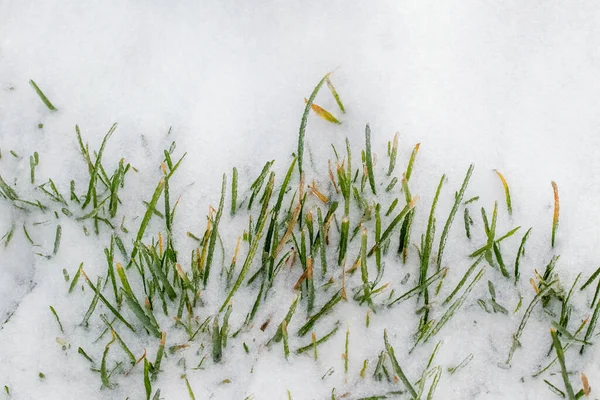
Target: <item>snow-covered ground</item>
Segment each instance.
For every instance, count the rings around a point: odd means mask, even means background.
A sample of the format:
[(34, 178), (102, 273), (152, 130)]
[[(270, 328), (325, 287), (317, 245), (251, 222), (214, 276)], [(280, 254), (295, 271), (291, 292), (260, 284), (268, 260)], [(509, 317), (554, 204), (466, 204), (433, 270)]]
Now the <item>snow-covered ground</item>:
[[(552, 399), (543, 377), (564, 390), (558, 366), (541, 378), (530, 375), (548, 360), (550, 318), (539, 308), (534, 311), (509, 369), (501, 368), (512, 343), (512, 337), (534, 293), (528, 282), (536, 268), (541, 274), (553, 255), (560, 255), (556, 270), (567, 289), (582, 271), (574, 298), (571, 331), (588, 315), (595, 285), (582, 292), (577, 289), (599, 266), (600, 124), (600, 8), (595, 1), (530, 2), (426, 1), (401, 2), (293, 1), (222, 2), (110, 1), (0, 1), (0, 176), (26, 198), (41, 197), (30, 183), (30, 155), (40, 153), (35, 180), (38, 185), (51, 178), (66, 196), (72, 179), (84, 195), (89, 175), (77, 143), (75, 124), (95, 151), (113, 122), (119, 123), (105, 150), (103, 164), (113, 172), (122, 157), (139, 171), (127, 173), (119, 216), (134, 234), (160, 177), (164, 151), (175, 141), (174, 158), (188, 152), (171, 185), (172, 201), (181, 195), (173, 227), (183, 266), (189, 268), (189, 253), (195, 244), (185, 233), (203, 234), (209, 205), (218, 206), (222, 173), (239, 168), (241, 197), (268, 160), (274, 160), (278, 187), (295, 150), (304, 100), (325, 73), (334, 70), (332, 79), (347, 109), (339, 126), (310, 116), (306, 139), (316, 167), (308, 174), (326, 188), (326, 162), (333, 156), (330, 143), (343, 150), (345, 136), (352, 141), (357, 166), (366, 122), (371, 123), (373, 147), (382, 170), (387, 163), (386, 144), (399, 131), (398, 174), (404, 169), (414, 144), (421, 143), (411, 184), (411, 193), (419, 195), (413, 243), (425, 232), (429, 210), (440, 175), (447, 174), (437, 213), (437, 240), (470, 162), (476, 166), (465, 197), (481, 196), (472, 208), (474, 240), (465, 239), (461, 208), (452, 228), (443, 264), (451, 268), (442, 292), (447, 295), (470, 264), (466, 256), (484, 242), (479, 207), (491, 211), (495, 200), (499, 201), (499, 234), (521, 225), (522, 229), (502, 247), (511, 270), (522, 233), (534, 226), (521, 267), (522, 278), (516, 287), (490, 267), (461, 310), (435, 338), (408, 355), (418, 323), (414, 301), (371, 315), (370, 327), (365, 327), (365, 308), (351, 301), (340, 305), (315, 332), (322, 337), (338, 319), (342, 329), (320, 348), (317, 362), (308, 355), (293, 355), (286, 362), (281, 345), (263, 347), (289, 308), (298, 274), (290, 273), (256, 315), (256, 326), (241, 339), (231, 339), (221, 363), (214, 366), (209, 356), (202, 369), (194, 370), (203, 354), (197, 341), (186, 352), (169, 354), (153, 387), (166, 399), (188, 398), (182, 359), (187, 361), (187, 378), (197, 398), (234, 399), (286, 399), (321, 399), (331, 397), (332, 388), (340, 400), (404, 389), (401, 382), (390, 385), (371, 379), (386, 327), (400, 364), (413, 383), (417, 381), (437, 341), (442, 341), (435, 363), (444, 369), (435, 399)], [(81, 261), (90, 278), (107, 273), (104, 250), (111, 238), (107, 228), (85, 237), (80, 222), (60, 214), (21, 211), (0, 197), (0, 236), (16, 226), (8, 247), (0, 244), (0, 389), (6, 385), (11, 393), (0, 392), (0, 399), (144, 399), (143, 366), (111, 378), (118, 387), (102, 390), (100, 376), (76, 350), (81, 346), (99, 364), (108, 336), (94, 343), (105, 327), (97, 314), (110, 312), (100, 304), (86, 329), (80, 324), (94, 294), (90, 290), (69, 292), (63, 268), (73, 277)], [(589, 346), (582, 357), (574, 348), (565, 354), (575, 389), (581, 388), (579, 373), (585, 372), (596, 396), (600, 381), (597, 346)], [(390, 255), (386, 260), (397, 295), (416, 284), (418, 263), (415, 250), (407, 267)], [(144, 333), (134, 334), (122, 328), (116, 328), (138, 358), (146, 350), (153, 361), (158, 342)], [(228, 260), (246, 221), (231, 221), (226, 207), (221, 234)], [(510, 314), (485, 314), (475, 300), (487, 296), (486, 280), (495, 281), (498, 300)], [(234, 296), (233, 331), (242, 323), (254, 300), (255, 291)], [(214, 283), (202, 296), (207, 305), (197, 311), (202, 321), (217, 310), (224, 298)], [(549, 247), (554, 202), (551, 181), (557, 182), (560, 195), (560, 221), (555, 249)], [(509, 182), (513, 204), (512, 218), (506, 214), (503, 188), (493, 169), (500, 170)], [(167, 347), (185, 343), (185, 335), (166, 317)], [(49, 112), (29, 84), (33, 78), (58, 110)], [(326, 87), (315, 102), (340, 116)], [(343, 354), (346, 328), (350, 330), (349, 372), (345, 373)], [(454, 376), (446, 371), (472, 353), (474, 359)], [(57, 223), (62, 229), (60, 248), (50, 260), (38, 254), (52, 255)], [(302, 302), (290, 328), (294, 331), (303, 324), (306, 310)], [(151, 240), (161, 228), (156, 218), (145, 239)], [(290, 338), (292, 348), (308, 343), (307, 338)], [(57, 311), (65, 331), (61, 333), (49, 306)], [(113, 365), (122, 355), (115, 344), (111, 351)], [(264, 333), (256, 328), (269, 317), (273, 321)], [(370, 360), (365, 378), (359, 377), (365, 359)], [(411, 273), (411, 283), (399, 285), (406, 271)], [(513, 315), (521, 293), (524, 306)], [(65, 350), (56, 340), (57, 336), (71, 345)], [(23, 231), (23, 223), (36, 246), (32, 246)], [(241, 345), (244, 339), (251, 348), (247, 355)], [(353, 257), (357, 254), (358, 237), (352, 245)], [(379, 184), (388, 185), (380, 171)]]

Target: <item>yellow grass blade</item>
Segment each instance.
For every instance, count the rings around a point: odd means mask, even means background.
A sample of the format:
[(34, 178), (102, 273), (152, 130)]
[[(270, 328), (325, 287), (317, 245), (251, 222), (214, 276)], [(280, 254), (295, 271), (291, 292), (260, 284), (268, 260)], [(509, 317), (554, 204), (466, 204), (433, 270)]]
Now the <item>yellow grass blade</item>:
[[(334, 117), (331, 113), (314, 103), (311, 104), (311, 109), (320, 117), (325, 120), (329, 122), (337, 124), (341, 124), (341, 122)], [(305, 103), (308, 103), (308, 101), (305, 97)]]
[(554, 196), (554, 210), (552, 227), (551, 246), (554, 247), (555, 241), (556, 232), (558, 227), (559, 218), (560, 204), (557, 185), (553, 180), (551, 183), (553, 188)]
[(494, 169), (494, 172), (497, 174), (501, 181), (504, 188), (507, 206), (508, 211), (509, 215), (512, 215), (512, 206), (509, 188), (506, 180), (502, 174), (497, 170)]

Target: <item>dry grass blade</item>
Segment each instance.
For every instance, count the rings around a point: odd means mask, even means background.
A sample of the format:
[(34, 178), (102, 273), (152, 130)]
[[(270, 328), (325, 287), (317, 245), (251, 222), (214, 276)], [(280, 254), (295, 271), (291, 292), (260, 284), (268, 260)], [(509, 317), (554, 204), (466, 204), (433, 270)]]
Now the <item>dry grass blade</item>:
[(585, 396), (589, 396), (591, 392), (591, 388), (589, 384), (587, 376), (583, 373), (580, 374), (581, 378), (583, 387), (583, 391)]
[[(337, 124), (341, 124), (342, 123), (329, 112), (320, 106), (314, 103), (311, 104), (311, 109), (321, 118), (329, 122)], [(305, 97), (305, 103), (308, 103), (308, 101)]]
[(552, 186), (554, 195), (554, 207), (552, 227), (551, 247), (554, 247), (555, 243), (556, 232), (558, 227), (559, 220), (560, 204), (557, 184), (553, 181), (551, 182)]

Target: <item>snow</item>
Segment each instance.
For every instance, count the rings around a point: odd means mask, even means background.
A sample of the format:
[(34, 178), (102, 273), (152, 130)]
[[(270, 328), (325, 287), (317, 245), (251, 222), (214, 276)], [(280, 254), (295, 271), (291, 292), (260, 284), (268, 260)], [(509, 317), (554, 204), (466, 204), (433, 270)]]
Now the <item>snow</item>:
[[(518, 299), (515, 288), (490, 268), (455, 318), (434, 339), (408, 355), (418, 321), (412, 301), (371, 316), (371, 327), (365, 328), (365, 307), (345, 302), (316, 326), (318, 336), (326, 333), (337, 319), (343, 322), (337, 335), (320, 347), (318, 361), (305, 354), (285, 360), (281, 346), (263, 347), (293, 300), (289, 290), (299, 275), (283, 271), (281, 287), (260, 310), (254, 321), (272, 320), (264, 334), (255, 329), (241, 340), (231, 339), (222, 364), (196, 371), (198, 344), (187, 352), (187, 376), (197, 398), (285, 399), (289, 390), (294, 399), (326, 398), (334, 387), (338, 396), (350, 391), (352, 398), (403, 388), (400, 383), (388, 386), (370, 379), (382, 347), (385, 327), (405, 373), (416, 382), (437, 340), (443, 340), (436, 362), (444, 368), (436, 399), (537, 399), (554, 397), (540, 378), (529, 377), (547, 359), (549, 322), (541, 311), (533, 314), (509, 370), (500, 368), (512, 344), (511, 337), (533, 295), (528, 282), (535, 268), (541, 272), (554, 253), (562, 255), (556, 267), (567, 289), (580, 271), (584, 280), (598, 267), (600, 220), (596, 196), (600, 193), (599, 123), (600, 7), (594, 2), (405, 2), (231, 2), (100, 1), (0, 1), (0, 175), (27, 198), (37, 193), (29, 183), (29, 156), (36, 150), (40, 156), (36, 184), (52, 179), (65, 195), (73, 178), (84, 193), (88, 173), (79, 153), (74, 125), (78, 124), (91, 149), (98, 149), (104, 134), (115, 121), (119, 126), (105, 149), (104, 162), (112, 171), (122, 157), (140, 171), (128, 173), (121, 198), (126, 207), (126, 226), (133, 231), (160, 177), (161, 152), (176, 141), (176, 156), (188, 152), (170, 191), (183, 195), (175, 217), (175, 235), (186, 263), (193, 244), (184, 232), (204, 233), (208, 204), (218, 205), (222, 173), (238, 166), (242, 194), (267, 160), (273, 160), (280, 180), (295, 149), (304, 100), (324, 73), (335, 69), (332, 79), (348, 109), (339, 127), (310, 116), (306, 144), (315, 157), (314, 178), (325, 176), (332, 143), (342, 150), (345, 136), (351, 140), (357, 166), (366, 122), (371, 124), (373, 145), (381, 166), (386, 164), (385, 147), (396, 131), (400, 133), (398, 172), (404, 168), (415, 143), (421, 143), (410, 190), (420, 197), (413, 240), (423, 233), (438, 177), (448, 175), (438, 208), (438, 236), (470, 162), (476, 167), (465, 198), (481, 196), (471, 211), (477, 223), (472, 244), (464, 238), (461, 212), (456, 216), (444, 261), (452, 269), (443, 288), (454, 287), (470, 263), (465, 256), (484, 240), (478, 210), (484, 205), (489, 213), (496, 199), (500, 206), (498, 233), (520, 225), (521, 231), (503, 245), (511, 266), (524, 230), (533, 225), (518, 290), (524, 297), (522, 310), (513, 316)], [(22, 213), (1, 199), (0, 235), (17, 225), (9, 246), (0, 250), (0, 323), (14, 312), (0, 330), (0, 386), (8, 385), (14, 399), (141, 398), (144, 389), (140, 365), (128, 376), (118, 376), (115, 390), (100, 389), (100, 377), (77, 352), (78, 345), (99, 362), (108, 337), (93, 343), (105, 327), (95, 313), (87, 330), (79, 325), (93, 296), (90, 290), (68, 294), (63, 267), (73, 276), (82, 261), (90, 278), (107, 273), (103, 249), (111, 238), (105, 228), (99, 237), (83, 235), (80, 223), (61, 214), (62, 238), (59, 252), (48, 260), (34, 253), (52, 254), (56, 223), (53, 214)], [(168, 399), (188, 398), (180, 352), (166, 360), (154, 386)], [(600, 380), (596, 348), (590, 346), (585, 353), (567, 352), (568, 369), (586, 374), (593, 388)], [(493, 279), (508, 316), (483, 313), (474, 299), (487, 296), (486, 280)], [(135, 335), (122, 327), (118, 331), (138, 358), (145, 348), (153, 360), (157, 342), (145, 334)], [(555, 252), (549, 247), (552, 218), (552, 180), (558, 184), (561, 201), (560, 223)], [(255, 297), (252, 290), (244, 289), (234, 297), (233, 326), (241, 324)], [(229, 254), (246, 221), (232, 221), (225, 212), (221, 236)], [(201, 320), (214, 313), (224, 299), (216, 284), (208, 287)], [(578, 294), (571, 322), (575, 325), (588, 314), (593, 288)], [(510, 183), (514, 216), (506, 215), (503, 188), (492, 169), (499, 169)], [(33, 78), (59, 111), (51, 114), (28, 84)], [(351, 330), (349, 375), (342, 373), (345, 329)], [(475, 359), (452, 377), (444, 370), (457, 364), (471, 352)], [(168, 346), (185, 342), (183, 331), (169, 328)], [(325, 88), (316, 103), (329, 110), (337, 110)], [(407, 289), (397, 283), (412, 268), (389, 272), (398, 292)], [(297, 330), (306, 311), (301, 304), (289, 332)], [(38, 247), (32, 247), (21, 231), (24, 222)], [(59, 331), (49, 305), (58, 312), (66, 334)], [(370, 358), (366, 379), (358, 378), (365, 358)], [(72, 346), (64, 351), (55, 338), (64, 337)], [(293, 340), (292, 348), (309, 342), (309, 336)], [(114, 344), (111, 361), (123, 356)], [(550, 378), (560, 389), (563, 385), (559, 374)], [(241, 346), (242, 340), (252, 349), (247, 356)], [(321, 380), (331, 366), (336, 372)], [(577, 373), (570, 378), (580, 388)], [(173, 325), (165, 318), (161, 326)]]

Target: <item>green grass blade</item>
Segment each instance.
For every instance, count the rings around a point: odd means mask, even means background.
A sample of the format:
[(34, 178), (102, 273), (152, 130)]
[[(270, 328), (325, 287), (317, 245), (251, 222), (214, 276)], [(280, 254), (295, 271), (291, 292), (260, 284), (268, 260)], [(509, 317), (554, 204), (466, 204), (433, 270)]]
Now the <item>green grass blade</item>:
[(45, 95), (36, 83), (32, 80), (29, 81), (29, 82), (31, 86), (32, 86), (36, 93), (49, 110), (54, 111), (58, 110), (56, 108)]
[(152, 392), (152, 388), (149, 373), (150, 368), (148, 360), (144, 357), (144, 373), (143, 371), (144, 377), (144, 383), (146, 398), (146, 400), (150, 400), (150, 399)]
[(550, 282), (541, 290), (536, 294), (527, 308), (523, 316), (518, 328), (516, 332), (513, 336), (513, 344), (511, 348), (507, 359), (506, 364), (509, 364), (515, 352), (519, 345), (519, 339), (522, 334), (524, 330), (528, 320), (532, 312), (535, 307), (541, 300), (545, 296), (553, 289), (553, 285), (557, 282), (555, 280)]
[(325, 276), (327, 272), (327, 247), (324, 222), (322, 216), (321, 208), (317, 209), (318, 218), (320, 245), (319, 244), (321, 266), (322, 276)]
[(366, 162), (369, 182), (372, 192), (372, 193), (376, 195), (375, 178), (374, 179), (373, 162), (371, 148), (371, 130), (369, 124), (367, 124), (365, 129), (366, 151)]
[(367, 260), (367, 232), (366, 228), (363, 228), (361, 234), (361, 247), (360, 254), (361, 262), (360, 260), (361, 268), (361, 278), (363, 283), (363, 287), (364, 299), (372, 310), (376, 309), (371, 298), (371, 288), (368, 275)]
[(346, 255), (348, 239), (349, 227), (349, 219), (345, 214), (342, 218), (341, 229), (340, 241), (338, 259), (338, 265), (343, 266)]
[(419, 197), (414, 197), (411, 202), (404, 207), (401, 211), (394, 219), (381, 235), (380, 240), (372, 247), (368, 253), (368, 256), (370, 256), (376, 251), (378, 247), (381, 247), (386, 240), (390, 237), (393, 232), (394, 228), (402, 221), (409, 211), (413, 209)]
[(449, 307), (440, 319), (435, 325), (427, 334), (425, 341), (427, 341), (431, 337), (436, 335), (454, 315), (459, 308), (460, 308), (475, 285), (482, 277), (485, 271), (485, 267), (483, 267), (467, 287), (461, 296), (453, 303)]
[(300, 126), (299, 130), (298, 143), (298, 148), (297, 152), (298, 160), (299, 173), (302, 174), (303, 170), (304, 139), (305, 135), (306, 128), (311, 107), (318, 93), (322, 86), (327, 80), (331, 73), (327, 73), (319, 82), (313, 90), (309, 98), (306, 103)]
[(339, 329), (340, 325), (338, 321), (331, 331), (319, 339), (315, 341), (311, 341), (311, 343), (305, 346), (299, 348), (294, 352), (297, 354), (301, 354), (305, 352), (310, 350), (314, 350), (315, 347), (325, 342), (336, 334)]
[(413, 387), (409, 380), (401, 368), (395, 356), (394, 349), (390, 344), (388, 338), (387, 332), (388, 331), (384, 330), (384, 339), (386, 350), (392, 364), (394, 370), (396, 374), (400, 379), (403, 383), (413, 398), (417, 398), (418, 397), (417, 393)]
[(338, 106), (342, 112), (343, 113), (345, 113), (345, 108), (342, 102), (338, 93), (332, 83), (329, 77), (326, 78), (327, 85), (331, 92)]
[(70, 293), (73, 291), (77, 284), (82, 271), (83, 263), (84, 262), (82, 262), (77, 270), (77, 271), (72, 280), (68, 291)]
[(552, 339), (561, 369), (561, 373), (565, 387), (568, 400), (576, 400), (575, 394), (569, 379), (568, 374), (565, 363), (564, 352), (562, 345), (558, 337), (556, 330), (552, 329), (550, 330)]
[[(436, 222), (435, 215), (435, 211), (441, 190), (446, 176), (442, 175), (438, 185), (436, 191), (432, 204), (429, 216), (425, 239), (422, 248), (420, 267), (419, 283), (423, 285), (426, 279), (429, 266), (431, 252), (435, 235), (435, 226)], [(426, 323), (428, 318), (429, 310), (428, 306), (429, 302), (429, 292), (427, 287), (423, 287), (423, 291), (425, 306), (425, 312), (423, 316), (422, 322)]]
[(264, 222), (261, 228), (257, 234), (254, 238), (251, 246), (245, 261), (239, 274), (237, 279), (234, 284), (227, 297), (219, 310), (220, 313), (226, 308), (229, 302), (241, 285), (243, 281), (251, 266), (253, 259), (258, 247), (263, 232)]
[(164, 350), (166, 342), (166, 332), (163, 331), (161, 335), (161, 339), (159, 345), (159, 346), (154, 364), (153, 363), (152, 379), (156, 379), (157, 376), (160, 371), (161, 362), (164, 354)]
[(582, 291), (594, 281), (600, 274), (600, 266), (590, 277), (585, 283), (581, 286), (580, 291)]
[[(597, 302), (593, 313), (584, 337), (585, 342), (590, 340), (592, 336), (598, 320), (598, 318), (600, 315), (600, 302)], [(580, 350), (580, 354), (582, 354), (585, 346), (582, 346)]]
[(130, 351), (128, 347), (116, 331), (113, 326), (104, 315), (100, 315), (100, 316), (103, 321), (112, 332), (112, 333), (117, 341), (120, 345), (123, 350), (127, 355), (132, 365), (135, 365), (136, 361), (136, 359), (132, 352)]
[[(92, 201), (95, 196), (96, 191), (95, 187), (101, 164), (102, 156), (107, 142), (117, 127), (117, 125), (115, 122), (104, 137), (97, 155), (95, 163), (90, 175), (90, 180), (87, 193), (86, 198), (82, 206), (82, 210)], [(96, 207), (96, 204), (93, 205)]]
[(232, 178), (232, 193), (231, 204), (231, 208), (230, 212), (232, 216), (234, 216), (236, 212), (237, 208), (237, 191), (238, 173), (237, 168), (233, 167)]
[(59, 249), (61, 240), (62, 233), (62, 229), (61, 225), (57, 225), (55, 236), (55, 239), (53, 249), (53, 255), (56, 255)]
[[(294, 313), (298, 303), (299, 297), (295, 296), (283, 321), (288, 325), (289, 325)], [(268, 346), (271, 342), (277, 342), (281, 341), (282, 337), (282, 325), (280, 324), (275, 334), (267, 343)]]
[(205, 267), (203, 277), (203, 284), (206, 288), (208, 281), (211, 266), (213, 258), (214, 250), (217, 238), (218, 232), (218, 228), (219, 224), (222, 214), (224, 206), (224, 202), (226, 191), (226, 174), (223, 174), (222, 183), (221, 196), (217, 213), (214, 222), (211, 233)]
[(57, 322), (59, 326), (61, 333), (64, 333), (64, 330), (62, 325), (60, 321), (60, 319), (57, 313), (53, 307), (54, 306), (49, 306), (49, 307)]
[[(396, 303), (400, 303), (411, 298), (420, 293), (423, 289), (423, 287), (427, 287), (440, 279), (447, 273), (447, 269), (445, 268), (435, 272), (435, 273), (425, 280), (423, 284), (419, 284), (406, 292), (389, 303), (388, 304), (388, 308), (396, 304)], [(462, 279), (466, 279), (466, 277)], [(455, 290), (458, 291), (458, 289)]]
[(439, 242), (437, 260), (436, 265), (438, 271), (441, 267), (443, 253), (446, 245), (447, 239), (452, 223), (464, 196), (467, 187), (474, 168), (474, 164), (471, 164), (468, 169), (462, 185), (459, 191), (455, 196), (455, 201), (449, 215), (447, 219)]
[(395, 167), (397, 157), (398, 137), (399, 135), (397, 131), (394, 136), (393, 143), (391, 150), (390, 157), (390, 161), (387, 175), (390, 177)]
[(128, 327), (131, 331), (136, 332), (132, 325), (127, 322), (122, 316), (107, 300), (100, 292), (98, 287), (95, 287), (91, 282), (83, 270), (81, 268), (81, 272), (84, 277), (86, 282), (91, 289), (97, 294), (99, 298), (116, 317)]
[[(153, 214), (153, 209), (155, 208), (158, 201), (164, 189), (165, 179), (161, 178), (154, 192), (151, 200), (142, 220), (136, 236), (136, 242), (141, 242), (142, 239), (149, 222)], [(132, 262), (138, 251), (135, 246), (132, 251), (130, 262)]]
[(406, 176), (406, 180), (409, 181), (412, 174), (412, 173), (414, 162), (418, 153), (420, 145), (420, 143), (417, 143), (414, 148), (411, 154), (405, 175)]
[(102, 386), (111, 389), (113, 388), (113, 386), (110, 382), (109, 378), (109, 374), (106, 363), (107, 363), (107, 358), (110, 346), (115, 341), (115, 337), (113, 336), (112, 340), (106, 345), (103, 354), (100, 371), (101, 376)]
[(221, 339), (222, 339), (220, 330), (218, 316), (216, 316), (213, 321), (212, 334), (212, 358), (214, 363), (220, 363), (222, 356), (222, 343)]
[(148, 316), (147, 316), (142, 307), (134, 296), (125, 291), (126, 290), (121, 289), (121, 292), (128, 306), (134, 314), (146, 329), (154, 336), (158, 338), (162, 337), (159, 329)]
[(333, 309), (333, 308), (342, 298), (342, 293), (339, 289), (332, 297), (319, 311), (315, 314), (299, 329), (297, 334), (300, 336), (303, 336), (310, 331), (317, 321), (324, 315)]
[[(525, 251), (525, 245), (529, 236), (531, 232), (532, 228), (529, 228), (523, 237), (521, 241), (521, 243), (518, 250), (515, 262), (514, 271), (515, 280), (515, 284), (517, 283), (519, 279), (520, 273), (519, 269), (521, 256), (524, 255)], [(598, 271), (600, 272), (600, 268)]]

